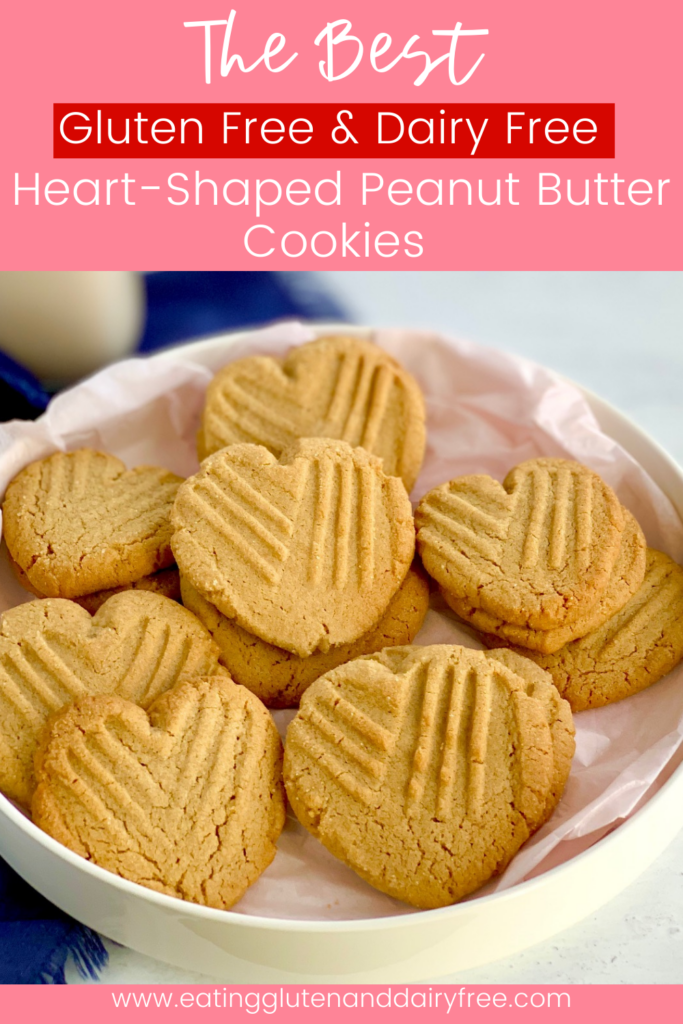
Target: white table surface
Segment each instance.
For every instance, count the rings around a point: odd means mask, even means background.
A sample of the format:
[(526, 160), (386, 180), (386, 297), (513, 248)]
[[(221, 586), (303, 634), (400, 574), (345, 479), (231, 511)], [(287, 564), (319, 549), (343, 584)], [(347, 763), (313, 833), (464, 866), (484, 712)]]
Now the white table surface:
[[(683, 273), (525, 273), (329, 272), (317, 276), (338, 296), (355, 322), (385, 326), (434, 328), (522, 354), (557, 370), (604, 396), (642, 426), (679, 461), (683, 459)], [(639, 879), (596, 914), (546, 942), (504, 960), (440, 980), (474, 984), (683, 983), (683, 832)], [(100, 980), (104, 983), (203, 983), (217, 980), (170, 966), (109, 943), (110, 961)], [(306, 274), (295, 282), (306, 288)], [(80, 981), (72, 969), (69, 981)]]

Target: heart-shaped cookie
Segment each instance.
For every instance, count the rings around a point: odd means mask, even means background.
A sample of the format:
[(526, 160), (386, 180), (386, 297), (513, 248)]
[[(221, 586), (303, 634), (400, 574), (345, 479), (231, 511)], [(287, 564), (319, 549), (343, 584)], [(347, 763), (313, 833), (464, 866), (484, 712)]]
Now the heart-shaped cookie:
[(281, 768), (281, 742), (269, 713), (253, 694), (224, 677), (186, 680), (158, 698), (148, 712), (116, 696), (87, 697), (55, 717), (49, 725), (36, 758), (38, 785), (31, 807), (36, 824), (72, 850), (108, 870), (168, 895), (221, 909), (230, 908), (271, 862), (285, 818)]
[(425, 437), (424, 401), (417, 382), (389, 355), (371, 342), (351, 337), (329, 337), (293, 349), (284, 360), (260, 356), (237, 360), (220, 371), (209, 386), (198, 442), (199, 460), (227, 445), (244, 442), (262, 444), (277, 456), (299, 437), (329, 437), (360, 446), (383, 459), (386, 474), (400, 476), (411, 490), (424, 457)]
[[(599, 707), (621, 700), (654, 684), (674, 668), (683, 658), (683, 568), (662, 552), (648, 549), (645, 578), (639, 589), (623, 608), (598, 628), (551, 654), (543, 654), (516, 647), (517, 653), (531, 659), (551, 676), (559, 692), (575, 711)], [(500, 642), (495, 636), (484, 635), (484, 642), (494, 646)]]
[(181, 478), (163, 469), (152, 467), (139, 467), (129, 471), (116, 456), (87, 449), (68, 453), (59, 452), (26, 466), (8, 486), (3, 505), (3, 532), (10, 554), (37, 592), (48, 597), (74, 598), (128, 584), (173, 564), (170, 542), (169, 514)]
[(411, 643), (421, 626), (429, 606), (429, 584), (423, 571), (415, 565), (409, 572), (377, 624), (353, 643), (337, 645), (325, 653), (319, 652), (303, 658), (265, 642), (227, 618), (199, 594), (185, 578), (181, 579), (182, 603), (199, 618), (209, 631), (220, 649), (220, 658), (233, 680), (251, 690), (270, 708), (288, 708), (297, 706), (302, 695), (315, 679), (343, 663), (390, 646), (401, 646)]
[(145, 591), (127, 591), (110, 598), (93, 617), (76, 603), (58, 598), (25, 603), (5, 613), (0, 621), (0, 791), (27, 806), (34, 786), (33, 757), (40, 734), (50, 714), (77, 699), (92, 694), (115, 693), (145, 707), (183, 675), (225, 672), (218, 664), (219, 651), (198, 619), (174, 601)]
[(551, 814), (568, 778), (573, 748), (573, 727), (568, 704), (559, 699), (546, 673), (529, 672), (524, 659), (502, 651), (497, 657), (458, 646), (397, 647), (348, 663), (319, 678), (302, 697), (300, 709), (287, 730), (284, 775), (288, 797), (301, 823), (332, 852), (376, 888), (423, 909), (447, 905), (469, 894), (503, 869), (521, 845)]
[(430, 491), (421, 501), (416, 512), (417, 542), (426, 570), (451, 594), (507, 623), (545, 631), (569, 624), (584, 616), (607, 587), (620, 550), (625, 523), (624, 511), (612, 489), (596, 474), (583, 465), (563, 459), (540, 458), (521, 463), (508, 474), (502, 485), (487, 475), (459, 477)]
[(472, 607), (468, 601), (459, 599), (442, 587), (441, 592), (447, 604), (463, 619), (483, 634), (494, 635), (512, 645), (546, 654), (552, 654), (574, 640), (595, 630), (621, 609), (638, 590), (644, 580), (646, 563), (646, 541), (641, 529), (632, 515), (624, 509), (626, 525), (622, 538), (620, 553), (607, 586), (596, 603), (582, 616), (567, 625), (549, 630), (537, 630), (508, 623), (496, 618), (479, 608)]
[(301, 439), (281, 454), (279, 462), (264, 446), (232, 445), (205, 460), (199, 472), (180, 486), (172, 515), (174, 530), (172, 545), (181, 574), (214, 606), (245, 629), (272, 644), (304, 657), (315, 651), (356, 640), (377, 622), (410, 569), (415, 543), (411, 504), (401, 479), (384, 474), (381, 461), (363, 449), (329, 439)]

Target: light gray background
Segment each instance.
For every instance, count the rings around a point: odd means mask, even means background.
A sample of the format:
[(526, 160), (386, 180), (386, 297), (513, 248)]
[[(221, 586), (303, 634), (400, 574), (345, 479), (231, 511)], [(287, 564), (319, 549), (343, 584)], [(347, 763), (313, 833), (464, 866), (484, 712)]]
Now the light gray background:
[[(369, 325), (432, 328), (522, 354), (567, 375), (612, 402), (642, 426), (679, 461), (683, 463), (683, 273), (631, 273), (389, 272), (323, 272), (316, 276), (344, 305), (353, 321)], [(639, 880), (593, 916), (547, 942), (502, 961), (441, 980), (468, 983), (683, 983), (683, 832)], [(212, 979), (179, 970), (110, 944), (111, 963), (100, 979), (106, 983), (201, 983)], [(311, 281), (303, 274), (296, 285), (307, 288)]]

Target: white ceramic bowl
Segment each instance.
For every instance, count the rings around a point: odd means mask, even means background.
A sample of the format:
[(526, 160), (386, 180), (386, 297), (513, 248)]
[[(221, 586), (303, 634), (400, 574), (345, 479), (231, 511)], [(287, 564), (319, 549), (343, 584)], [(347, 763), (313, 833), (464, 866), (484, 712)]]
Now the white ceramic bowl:
[[(447, 908), (373, 920), (322, 922), (262, 918), (205, 908), (168, 897), (118, 877), (82, 859), (40, 831), (6, 799), (0, 796), (0, 854), (35, 888), (68, 913), (112, 939), (145, 954), (222, 981), (253, 983), (311, 982), (411, 982), (450, 974), (504, 957), (543, 940), (590, 914), (634, 880), (656, 857), (683, 824), (683, 764), (635, 815), (585, 852), (538, 877), (509, 889)], [(683, 472), (646, 434), (600, 398), (584, 392), (601, 426), (642, 464), (683, 517)], [(187, 346), (193, 361), (210, 365), (218, 345), (225, 348), (227, 338), (216, 338)]]

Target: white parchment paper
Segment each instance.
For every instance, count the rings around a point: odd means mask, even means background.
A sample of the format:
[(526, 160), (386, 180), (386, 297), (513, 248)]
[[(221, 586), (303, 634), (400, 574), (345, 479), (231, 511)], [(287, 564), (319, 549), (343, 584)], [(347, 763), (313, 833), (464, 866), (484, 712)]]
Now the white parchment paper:
[[(516, 462), (539, 455), (571, 457), (585, 463), (604, 476), (642, 525), (649, 544), (683, 561), (683, 525), (668, 499), (629, 454), (603, 433), (580, 391), (544, 368), (514, 356), (433, 334), (378, 330), (373, 337), (417, 377), (426, 395), (428, 438), (427, 456), (412, 497), (416, 501), (430, 488), (460, 474), (486, 472), (501, 480)], [(313, 338), (310, 327), (291, 323), (255, 331), (236, 340), (226, 336), (194, 350), (188, 348), (116, 364), (56, 398), (37, 423), (15, 422), (0, 425), (0, 495), (22, 466), (55, 450), (91, 446), (114, 452), (129, 465), (159, 464), (185, 476), (196, 471), (195, 437), (205, 391), (213, 371), (233, 359), (252, 354), (284, 354), (290, 346)], [(571, 858), (610, 832), (655, 791), (683, 755), (683, 665), (650, 689), (623, 702), (577, 715), (577, 750), (567, 788), (553, 818), (522, 848), (505, 873), (478, 894), (509, 887)], [(333, 920), (376, 917), (418, 912), (372, 889), (310, 837), (290, 814), (273, 863), (237, 906), (236, 912), (284, 918)], [(481, 648), (473, 634), (460, 624), (436, 597), (415, 643), (458, 643)], [(0, 612), (30, 598), (15, 581), (4, 548), (0, 556)], [(277, 712), (274, 716), (282, 734), (294, 712)]]

